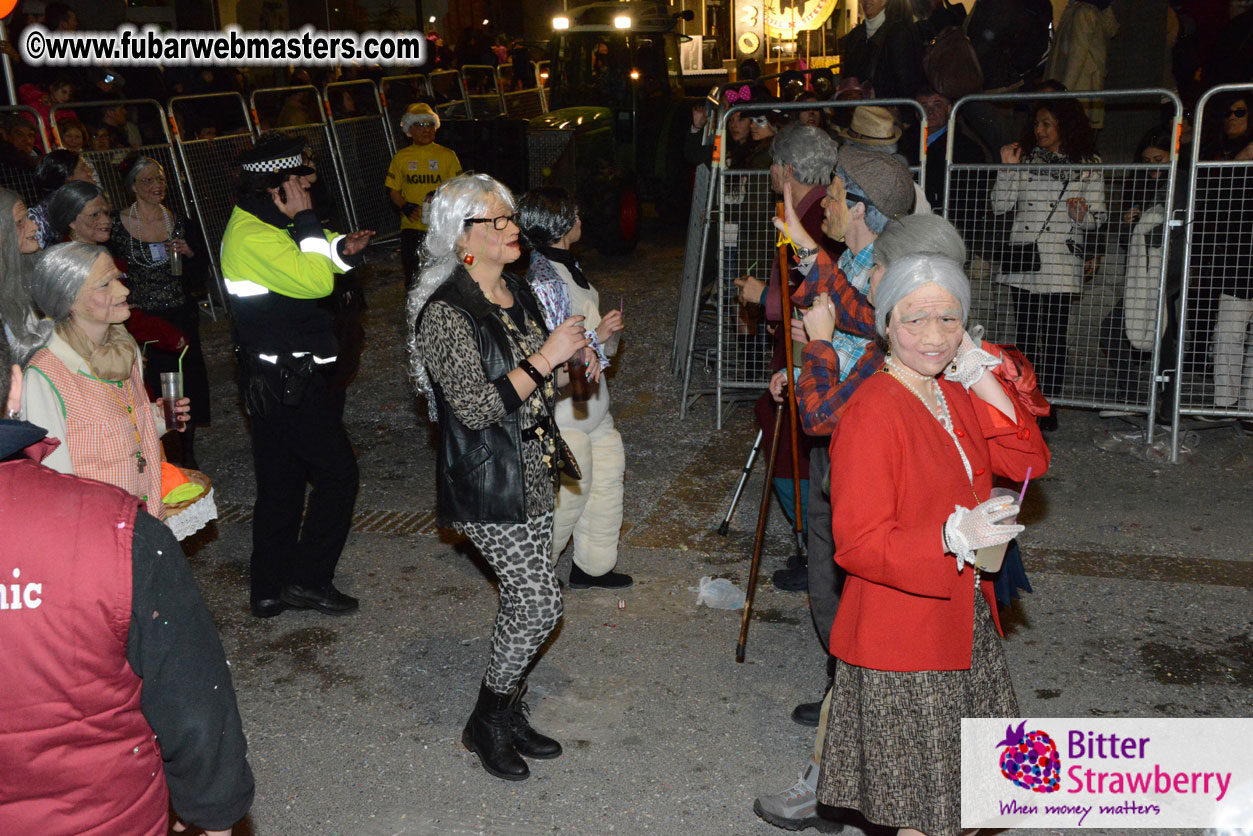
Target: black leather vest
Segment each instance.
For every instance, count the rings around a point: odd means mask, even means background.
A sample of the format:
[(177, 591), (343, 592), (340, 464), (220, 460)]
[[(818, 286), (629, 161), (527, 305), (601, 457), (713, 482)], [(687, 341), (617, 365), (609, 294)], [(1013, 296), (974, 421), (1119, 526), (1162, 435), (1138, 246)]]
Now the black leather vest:
[[(524, 523), (526, 519), (524, 469), (522, 450), (521, 408), (506, 415), (500, 422), (479, 430), (469, 429), (456, 418), (439, 384), (432, 380), (441, 440), (437, 463), (437, 513), (441, 525), (454, 521), (475, 522)], [(496, 306), (487, 301), (469, 274), (460, 266), (429, 300), (446, 303), (466, 318), (472, 328), (487, 381), (499, 379), (516, 367), (508, 334), (496, 313)], [(504, 277), (508, 288), (527, 313), (547, 333), (537, 299), (522, 278), (506, 273)], [(414, 325), (419, 326), (425, 308)]]

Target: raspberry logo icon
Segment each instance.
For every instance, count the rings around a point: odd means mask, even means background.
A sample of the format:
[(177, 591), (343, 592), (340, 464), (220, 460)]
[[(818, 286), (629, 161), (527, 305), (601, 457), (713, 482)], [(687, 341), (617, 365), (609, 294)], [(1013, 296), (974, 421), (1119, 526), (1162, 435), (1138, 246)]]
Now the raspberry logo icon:
[(1026, 720), (1015, 729), (1012, 725), (1007, 726), (1005, 739), (996, 745), (1003, 748), (999, 762), (1002, 775), (1016, 785), (1033, 792), (1046, 793), (1057, 792), (1060, 784), (1060, 760), (1056, 744), (1046, 732), (1039, 730), (1025, 731)]

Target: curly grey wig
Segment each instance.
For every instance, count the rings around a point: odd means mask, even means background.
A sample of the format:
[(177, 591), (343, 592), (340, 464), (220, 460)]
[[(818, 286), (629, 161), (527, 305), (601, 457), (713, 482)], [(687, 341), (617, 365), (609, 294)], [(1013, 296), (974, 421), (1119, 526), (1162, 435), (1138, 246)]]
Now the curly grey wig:
[(837, 143), (821, 129), (809, 125), (791, 124), (780, 130), (772, 140), (770, 151), (773, 162), (781, 166), (792, 166), (794, 180), (806, 185), (826, 185), (830, 183), (833, 172), (838, 163), (839, 151)]
[(428, 399), (428, 412), (432, 421), (436, 420), (432, 389), (416, 339), (417, 319), (435, 291), (449, 279), (458, 265), (457, 245), (467, 233), (466, 219), (483, 215), (494, 198), (503, 204), (508, 212), (513, 212), (515, 204), (512, 194), (506, 186), (487, 175), (466, 173), (449, 180), (436, 191), (429, 208), (430, 219), (422, 250), (422, 265), (406, 301), (406, 318), (408, 330), (409, 369), (416, 391)]

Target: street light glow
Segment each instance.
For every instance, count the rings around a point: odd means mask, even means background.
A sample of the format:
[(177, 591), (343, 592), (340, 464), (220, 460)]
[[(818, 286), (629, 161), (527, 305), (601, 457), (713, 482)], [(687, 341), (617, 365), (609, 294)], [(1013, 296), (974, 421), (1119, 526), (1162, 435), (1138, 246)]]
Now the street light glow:
[(629, 29), (632, 25), (632, 19), (628, 16), (618, 16), (614, 18), (614, 26), (618, 29)]
[(436, 22), (436, 17), (433, 15), (429, 17), (429, 22), (433, 24)]
[(639, 80), (640, 76), (640, 72), (636, 69), (632, 69), (630, 72), (630, 78), (634, 81)]
[(552, 28), (555, 30), (564, 30), (568, 29), (570, 25), (569, 17), (559, 16), (552, 19)]

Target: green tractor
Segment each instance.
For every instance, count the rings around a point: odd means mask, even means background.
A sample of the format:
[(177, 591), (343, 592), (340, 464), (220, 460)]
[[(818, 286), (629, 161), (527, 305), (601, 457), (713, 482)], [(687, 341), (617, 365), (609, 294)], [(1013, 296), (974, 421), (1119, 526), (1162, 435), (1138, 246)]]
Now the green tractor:
[(547, 63), (547, 94), (550, 111), (528, 122), (530, 184), (559, 183), (577, 194), (589, 240), (603, 253), (618, 254), (632, 251), (639, 238), (640, 203), (651, 202), (665, 219), (685, 219), (689, 185), (681, 148), (690, 126), (690, 107), (700, 99), (685, 99), (679, 52), (678, 21), (692, 19), (692, 12), (670, 13), (665, 2), (601, 2), (574, 8), (554, 18)]

